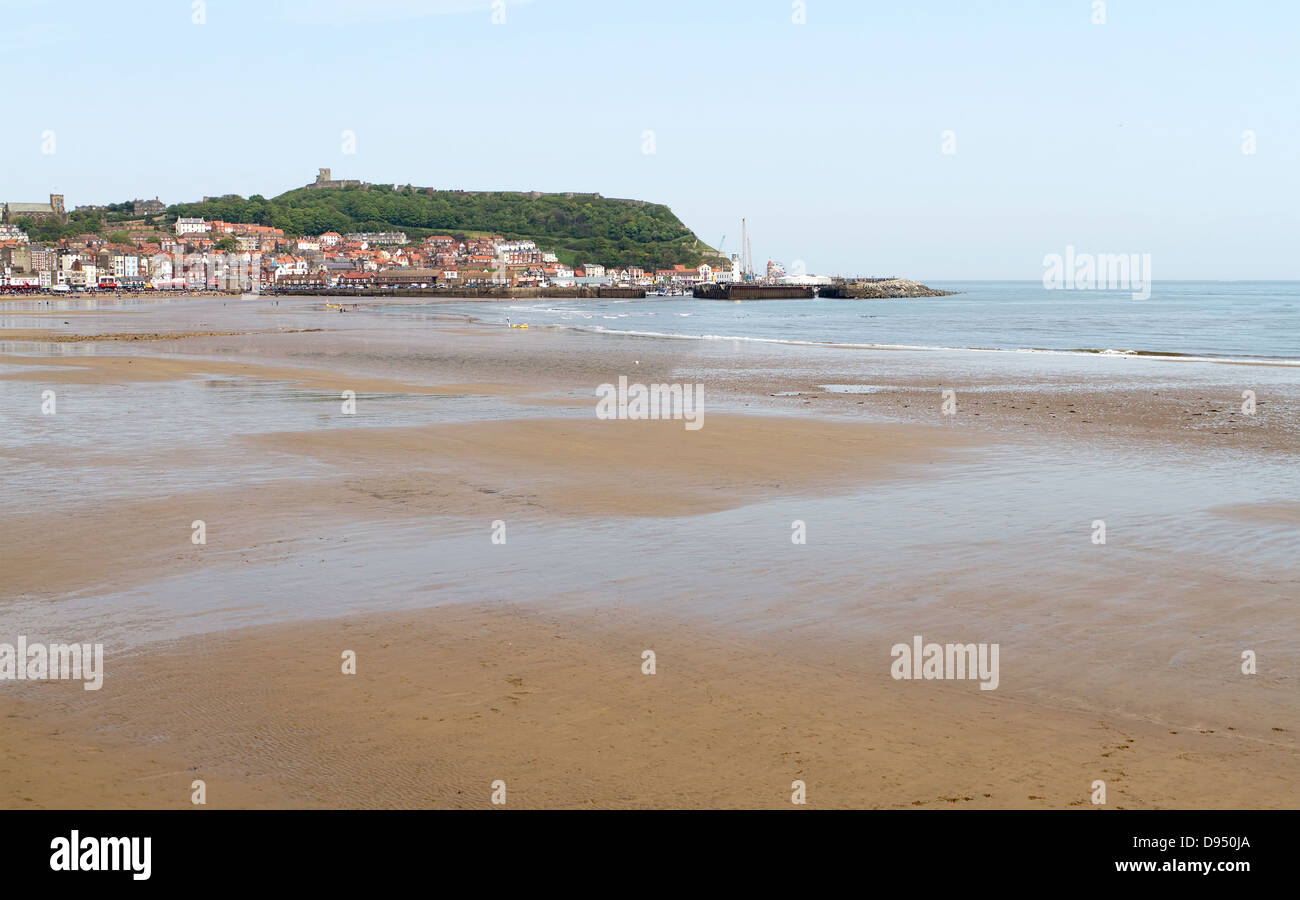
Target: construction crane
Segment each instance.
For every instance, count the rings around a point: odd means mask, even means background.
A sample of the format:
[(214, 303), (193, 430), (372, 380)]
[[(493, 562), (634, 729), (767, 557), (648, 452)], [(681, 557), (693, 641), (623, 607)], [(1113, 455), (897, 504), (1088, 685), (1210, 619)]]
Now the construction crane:
[(721, 239), (716, 249), (719, 255), (723, 255), (723, 247), (725, 243), (725, 233)]

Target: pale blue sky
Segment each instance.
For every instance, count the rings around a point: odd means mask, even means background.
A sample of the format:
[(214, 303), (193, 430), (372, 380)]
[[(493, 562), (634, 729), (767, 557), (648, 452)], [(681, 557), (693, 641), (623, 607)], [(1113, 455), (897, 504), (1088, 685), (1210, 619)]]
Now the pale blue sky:
[[(60, 190), (71, 206), (156, 195), (171, 203), (227, 192), (273, 194), (306, 183), (325, 165), (338, 177), (470, 189), (576, 190), (665, 202), (703, 239), (738, 249), (740, 216), (748, 216), (755, 259), (803, 260), (810, 272), (898, 273), (919, 278), (1040, 278), (1047, 252), (1151, 253), (1154, 278), (1300, 278), (1300, 53), (1300, 4), (1287, 0), (1230, 3), (1187, 0), (1109, 0), (1104, 25), (1093, 25), (1093, 0), (806, 0), (806, 25), (792, 24), (792, 0), (505, 0), (505, 24), (494, 24), (491, 0), (206, 0), (206, 24), (194, 25), (194, 0), (0, 0), (0, 76), (9, 87), (0, 148), (0, 199), (33, 201)], [(343, 153), (343, 131), (356, 133), (355, 154)], [(955, 132), (955, 154), (942, 153), (944, 131)], [(1255, 134), (1256, 153), (1241, 152), (1246, 130)], [(654, 131), (654, 154), (643, 153), (645, 131)]]

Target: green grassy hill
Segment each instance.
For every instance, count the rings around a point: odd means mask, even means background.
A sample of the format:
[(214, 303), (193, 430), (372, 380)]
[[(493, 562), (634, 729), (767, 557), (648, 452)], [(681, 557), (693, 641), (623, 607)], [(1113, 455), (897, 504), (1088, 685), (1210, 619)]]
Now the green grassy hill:
[(533, 240), (543, 249), (554, 250), (564, 263), (589, 262), (619, 266), (638, 265), (648, 270), (680, 263), (693, 266), (717, 253), (702, 242), (664, 205), (599, 197), (593, 194), (527, 194), (511, 192), (460, 192), (385, 185), (308, 187), (292, 190), (268, 200), (262, 196), (213, 198), (202, 203), (180, 204), (167, 209), (172, 222), (178, 215), (269, 225), (283, 229), (287, 236), (319, 234), (325, 232), (404, 231), (415, 241), (431, 234), (492, 233)]

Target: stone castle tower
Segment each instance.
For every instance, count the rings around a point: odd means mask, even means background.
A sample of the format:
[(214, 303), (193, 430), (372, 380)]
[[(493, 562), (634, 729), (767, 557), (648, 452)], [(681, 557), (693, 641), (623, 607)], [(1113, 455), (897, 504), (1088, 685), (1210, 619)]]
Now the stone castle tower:
[(60, 194), (50, 194), (50, 204), (54, 212), (57, 217), (62, 217), (66, 214), (64, 204), (64, 195)]
[(332, 180), (332, 169), (323, 167), (318, 169), (318, 175), (312, 184), (306, 185), (308, 187), (323, 188), (362, 187), (367, 186), (363, 182), (356, 180)]

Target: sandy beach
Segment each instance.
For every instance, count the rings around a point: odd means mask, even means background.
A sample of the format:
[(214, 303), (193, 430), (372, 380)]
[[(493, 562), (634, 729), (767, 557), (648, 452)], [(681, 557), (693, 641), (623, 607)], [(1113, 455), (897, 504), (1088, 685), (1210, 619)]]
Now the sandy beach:
[[(869, 665), (790, 658), (771, 642), (749, 642), (674, 622), (536, 615), (500, 601), (486, 606), (233, 632), (169, 647), (119, 662), (104, 698), (66, 685), (35, 689), (42, 696), (7, 704), (2, 802), (9, 807), (184, 808), (193, 778), (204, 779), (213, 808), (485, 808), (493, 780), (505, 780), (511, 808), (790, 808), (790, 783), (805, 780), (811, 805), (821, 808), (1088, 808), (1087, 786), (1106, 778), (1114, 808), (1178, 807), (1194, 802), (1220, 808), (1291, 803), (1296, 751), (1287, 734), (1255, 735), (1220, 729), (1169, 728), (1148, 721), (1081, 715), (983, 696), (970, 690), (897, 685), (874, 676)], [(357, 652), (358, 675), (342, 676), (338, 657), (347, 648)], [(655, 676), (642, 675), (641, 652), (652, 647), (658, 656)]]
[[(0, 805), (10, 808), (191, 808), (191, 781), (205, 780), (209, 807), (488, 808), (493, 780), (508, 784), (510, 808), (791, 808), (792, 782), (803, 781), (813, 808), (1294, 808), (1300, 800), (1296, 550), (1300, 547), (1300, 409), (1293, 368), (1137, 359), (1063, 362), (601, 335), (394, 313), (377, 302), (340, 316), (315, 298), (172, 298), (54, 319), (28, 302), (0, 302), (0, 403), (4, 413), (0, 640), (103, 642), (106, 673), (101, 691), (74, 681), (0, 681)], [(619, 378), (705, 385), (704, 426), (595, 418), (596, 387)], [(968, 679), (901, 680), (891, 675), (891, 648), (922, 634), (926, 641), (1000, 644), (1001, 673), (995, 690)], [(1242, 389), (1258, 392), (1258, 414), (1241, 412)], [(1092, 803), (1094, 780), (1106, 781), (1107, 803)], [(955, 391), (955, 415), (943, 414), (942, 391)], [(343, 652), (356, 652), (356, 674), (342, 673)], [(58, 398), (55, 415), (41, 412), (46, 390)], [(1244, 650), (1258, 658), (1254, 675), (1242, 672)], [(826, 389), (870, 381), (870, 393)]]

